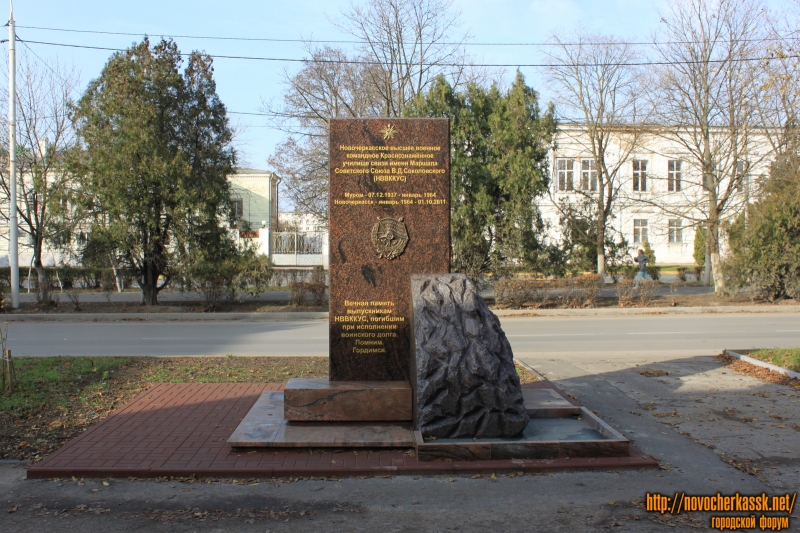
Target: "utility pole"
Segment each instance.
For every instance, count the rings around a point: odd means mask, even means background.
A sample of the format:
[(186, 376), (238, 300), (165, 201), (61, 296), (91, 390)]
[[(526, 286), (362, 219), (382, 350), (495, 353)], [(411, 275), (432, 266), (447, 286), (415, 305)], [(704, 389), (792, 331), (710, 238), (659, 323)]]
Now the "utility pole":
[(19, 279), (18, 246), (17, 194), (16, 155), (16, 107), (15, 74), (16, 69), (15, 46), (15, 23), (13, 13), (13, 0), (11, 0), (11, 13), (9, 23), (9, 118), (9, 163), (10, 185), (10, 213), (9, 220), (10, 227), (8, 260), (10, 269), (11, 301), (11, 306), (15, 309), (19, 307)]

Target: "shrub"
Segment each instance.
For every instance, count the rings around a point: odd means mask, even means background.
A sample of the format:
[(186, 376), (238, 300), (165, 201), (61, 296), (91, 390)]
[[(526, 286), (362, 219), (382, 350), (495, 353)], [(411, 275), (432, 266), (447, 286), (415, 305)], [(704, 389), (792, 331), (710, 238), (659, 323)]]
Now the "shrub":
[(116, 281), (116, 277), (112, 269), (102, 269), (100, 276), (100, 287), (102, 291), (107, 292), (115, 291), (117, 288)]
[(679, 280), (683, 282), (687, 282), (687, 270), (689, 270), (685, 267), (678, 267), (677, 270), (677, 275)]
[(568, 308), (592, 307), (595, 305), (597, 296), (602, 286), (603, 278), (598, 274), (584, 274), (580, 276), (566, 278), (561, 281), (560, 299), (563, 305)]
[[(705, 239), (706, 229), (700, 226), (696, 227), (694, 242), (693, 253), (693, 257), (700, 270), (705, 265), (706, 244)], [(698, 276), (698, 281), (701, 279)]]
[(519, 309), (524, 305), (530, 301), (533, 288), (532, 280), (511, 278), (503, 278), (494, 283), (494, 298), (498, 305), (515, 309)]
[(244, 292), (252, 296), (256, 296), (268, 288), (274, 272), (274, 269), (270, 259), (267, 256), (255, 253), (248, 253), (236, 259), (234, 265), (233, 290)]
[(647, 274), (655, 281), (659, 281), (660, 279), (660, 273), (661, 267), (657, 266), (647, 266), (646, 269)]
[(631, 307), (638, 304), (643, 307), (647, 307), (652, 301), (656, 295), (660, 285), (657, 281), (644, 279), (639, 282), (638, 288), (635, 288), (636, 283), (631, 280), (623, 280), (618, 283), (617, 288), (617, 295), (620, 307)]
[(522, 308), (527, 303), (534, 303), (534, 307), (540, 307), (547, 299), (543, 281), (538, 280), (511, 278), (504, 278), (494, 283), (494, 290), (496, 304), (516, 309)]
[(644, 241), (642, 248), (645, 254), (649, 260), (648, 266), (656, 266), (656, 258), (654, 250), (650, 247), (649, 241)]
[(324, 284), (326, 283), (326, 277), (327, 279), (326, 272), (323, 266), (317, 265), (313, 267), (311, 282), (320, 282)]
[(323, 306), (325, 302), (326, 286), (324, 282), (315, 281), (313, 282), (307, 283), (307, 290), (311, 295), (314, 301), (314, 304), (319, 307)]
[(199, 261), (184, 270), (180, 284), (181, 290), (193, 290), (201, 294), (205, 303), (213, 306), (223, 300), (234, 300), (239, 292), (255, 296), (266, 290), (273, 275), (273, 267), (268, 257), (247, 250), (243, 254), (220, 260), (205, 260)]
[(696, 281), (701, 281), (704, 271), (704, 267), (701, 266), (697, 266), (693, 268), (693, 274), (695, 277)]
[(75, 311), (81, 311), (80, 304), (80, 293), (76, 290), (69, 290), (67, 293), (67, 297), (72, 304)]
[(626, 279), (620, 281), (616, 286), (619, 305), (621, 307), (630, 307), (634, 305), (636, 295), (636, 291), (634, 288), (634, 282), (630, 279)]
[(308, 291), (308, 282), (290, 282), (289, 285), (291, 293), (291, 301), (292, 305), (297, 306), (303, 306), (305, 303)]
[(639, 287), (639, 305), (646, 308), (653, 300), (657, 294), (660, 285), (658, 281), (654, 280), (640, 280)]
[(182, 282), (184, 288), (189, 288), (199, 293), (207, 305), (213, 306), (221, 301), (234, 295), (233, 282), (236, 272), (231, 260), (217, 262), (203, 261), (194, 264), (188, 269)]
[(638, 266), (634, 264), (626, 264), (622, 266), (621, 270), (625, 279), (629, 280), (633, 280), (636, 276), (638, 272)]
[(755, 297), (774, 302), (787, 297), (800, 298), (800, 174), (797, 155), (781, 158), (772, 166), (769, 179), (764, 186), (765, 195), (748, 208), (746, 223), (744, 213), (726, 230), (731, 252), (722, 263), (722, 274), (725, 280), (722, 285), (726, 293), (749, 292)]

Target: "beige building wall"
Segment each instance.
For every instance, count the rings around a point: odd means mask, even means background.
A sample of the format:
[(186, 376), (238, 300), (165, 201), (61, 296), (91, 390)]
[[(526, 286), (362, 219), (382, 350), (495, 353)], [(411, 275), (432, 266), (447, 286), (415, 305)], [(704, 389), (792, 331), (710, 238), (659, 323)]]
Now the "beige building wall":
[[(263, 228), (274, 232), (278, 225), (278, 185), (281, 179), (270, 171), (248, 168), (238, 168), (235, 174), (229, 176), (232, 199), (240, 204), (240, 220), (247, 222), (252, 230), (256, 231)], [(21, 270), (27, 269), (32, 259), (32, 253), (27, 234), (21, 228), (19, 232), (19, 264)], [(0, 217), (0, 266), (8, 266), (9, 228), (6, 217)], [(59, 253), (45, 249), (43, 253), (43, 259), (46, 266), (50, 266), (67, 262), (71, 259)], [(0, 200), (0, 208), (3, 212), (7, 214), (9, 203), (7, 197), (3, 196)]]
[(273, 173), (268, 171), (248, 168), (239, 168), (237, 172), (229, 177), (232, 189), (231, 193), (235, 203), (240, 204), (241, 213), (239, 218), (248, 224), (252, 230), (266, 227), (274, 232), (278, 227), (278, 186), (280, 179)]

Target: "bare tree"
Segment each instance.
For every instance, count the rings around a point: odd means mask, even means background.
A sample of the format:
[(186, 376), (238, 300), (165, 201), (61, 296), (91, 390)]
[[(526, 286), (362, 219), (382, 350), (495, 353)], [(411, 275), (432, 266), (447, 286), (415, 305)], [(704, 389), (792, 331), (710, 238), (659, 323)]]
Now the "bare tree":
[[(684, 174), (686, 182), (681, 190), (682, 202), (661, 202), (651, 199), (642, 199), (646, 203), (656, 204), (664, 212), (679, 215), (706, 229), (706, 284), (709, 280), (708, 264), (713, 271), (717, 291), (723, 290), (724, 282), (720, 270), (720, 227), (723, 221), (739, 213), (745, 203), (742, 195), (749, 171), (765, 153), (757, 144), (763, 136), (758, 130), (759, 120), (756, 103), (759, 97), (758, 62), (761, 52), (765, 11), (758, 0), (673, 0), (662, 18), (662, 29), (655, 36), (655, 60), (664, 64), (653, 75), (652, 108), (659, 127), (657, 134), (680, 147), (689, 159)], [(697, 178), (693, 184), (690, 180), (693, 175)]]
[[(567, 120), (577, 121), (576, 127), (562, 128), (559, 133), (564, 143), (587, 157), (580, 161), (579, 178), (572, 188), (585, 199), (596, 228), (597, 273), (605, 274), (607, 232), (620, 192), (620, 170), (629, 163), (631, 154), (641, 142), (644, 131), (638, 123), (641, 119), (637, 105), (640, 95), (640, 86), (637, 82), (639, 69), (630, 66), (638, 60), (637, 53), (631, 45), (609, 36), (587, 34), (579, 31), (567, 43), (557, 36), (550, 37), (554, 47), (547, 70), (550, 82), (558, 96), (558, 102), (565, 111)], [(573, 211), (568, 209), (558, 202), (552, 201), (565, 217), (569, 217)]]
[[(67, 201), (71, 181), (64, 166), (64, 154), (75, 143), (75, 134), (69, 114), (70, 102), (80, 80), (77, 72), (56, 62), (46, 62), (22, 53), (17, 68), (17, 130), (18, 140), (17, 168), (20, 234), (27, 237), (32, 256), (32, 265), (36, 269), (38, 281), (37, 286), (40, 301), (49, 301), (49, 284), (42, 257), (46, 246), (54, 250), (64, 247), (70, 235), (59, 222), (64, 211), (68, 208)], [(8, 202), (10, 191), (7, 151), (0, 162), (0, 189)], [(4, 146), (8, 145), (8, 125), (4, 123), (0, 130)], [(0, 96), (0, 103), (6, 112), (9, 100), (7, 89)], [(8, 225), (8, 209), (0, 214)]]
[(759, 120), (772, 151), (778, 155), (794, 152), (800, 147), (800, 62), (797, 27), (800, 20), (800, 9), (793, 12), (783, 12), (771, 14), (766, 35), (768, 39), (764, 51), (764, 59), (759, 62), (759, 83), (762, 89), (760, 96), (756, 101)]
[(483, 80), (487, 73), (468, 67), (464, 48), (465, 34), (458, 34), (458, 12), (452, 9), (452, 0), (371, 0), (362, 6), (352, 4), (334, 24), (357, 39), (360, 43), (353, 53), (330, 47), (307, 47), (308, 59), (299, 72), (284, 74), (285, 93), (280, 104), (265, 103), (263, 109), (272, 118), (273, 126), (289, 134), (287, 139), (279, 145), (269, 162), (284, 184), (287, 196), (297, 208), (327, 219), (328, 198), (327, 139), (329, 118), (393, 117), (401, 116), (408, 102), (426, 90), (437, 76), (444, 75), (452, 85), (459, 86), (470, 80)]
[(466, 56), (463, 45), (467, 35), (457, 35), (460, 12), (453, 9), (453, 0), (369, 0), (364, 6), (352, 4), (334, 24), (360, 41), (361, 56), (372, 63), (373, 68), (367, 70), (369, 82), (375, 89), (382, 105), (382, 116), (400, 116), (406, 104), (424, 91), (437, 76), (444, 75), (455, 86), (459, 86), (467, 70), (465, 63)]
[(327, 219), (328, 201), (328, 121), (332, 118), (351, 118), (381, 116), (373, 88), (368, 82), (370, 66), (350, 57), (342, 50), (328, 47), (316, 48), (310, 46), (306, 49), (310, 57), (299, 72), (293, 75), (285, 73), (285, 89), (282, 105), (265, 104), (265, 110), (271, 117), (274, 126), (288, 134), (287, 139), (279, 145), (269, 161), (272, 168), (281, 177), (289, 198), (299, 210)]

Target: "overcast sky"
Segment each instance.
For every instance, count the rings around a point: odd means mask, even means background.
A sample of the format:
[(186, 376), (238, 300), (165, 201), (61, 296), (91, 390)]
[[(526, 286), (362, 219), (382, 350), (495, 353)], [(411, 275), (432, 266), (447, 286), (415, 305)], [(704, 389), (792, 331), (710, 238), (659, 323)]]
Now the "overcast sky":
[[(164, 35), (183, 35), (290, 39), (307, 38), (336, 40), (349, 38), (329, 22), (351, 2), (311, 0), (278, 1), (234, 0), (212, 2), (204, 0), (141, 0), (130, 2), (102, 0), (17, 0), (14, 6), (18, 37), (23, 40), (124, 49), (142, 37), (63, 32), (29, 28), (25, 26), (51, 28), (147, 34), (154, 38)], [(456, 0), (455, 5), (461, 12), (462, 30), (469, 33), (473, 42), (531, 43), (544, 41), (554, 32), (569, 34), (579, 27), (631, 40), (648, 38), (658, 26), (665, 0)], [(283, 71), (296, 72), (299, 63), (216, 59), (215, 70), (218, 92), (230, 112), (258, 113), (264, 100), (279, 99), (283, 88), (281, 82)], [(230, 55), (281, 58), (303, 58), (301, 43), (229, 41), (175, 37), (182, 52), (199, 49), (214, 55)], [(241, 130), (236, 142), (243, 164), (257, 168), (268, 168), (267, 159), (283, 135), (269, 128), (265, 119), (255, 116), (231, 114), (234, 124)], [(112, 52), (29, 43), (29, 47), (41, 58), (57, 58), (64, 64), (73, 66), (80, 72), (83, 86), (98, 75)], [(537, 47), (472, 46), (469, 51), (479, 62), (521, 64), (542, 62), (541, 49)], [(528, 84), (548, 95), (536, 68), (523, 68)], [(769, 0), (772, 8), (788, 8), (791, 0)], [(20, 52), (29, 52), (24, 45), (19, 45)]]

